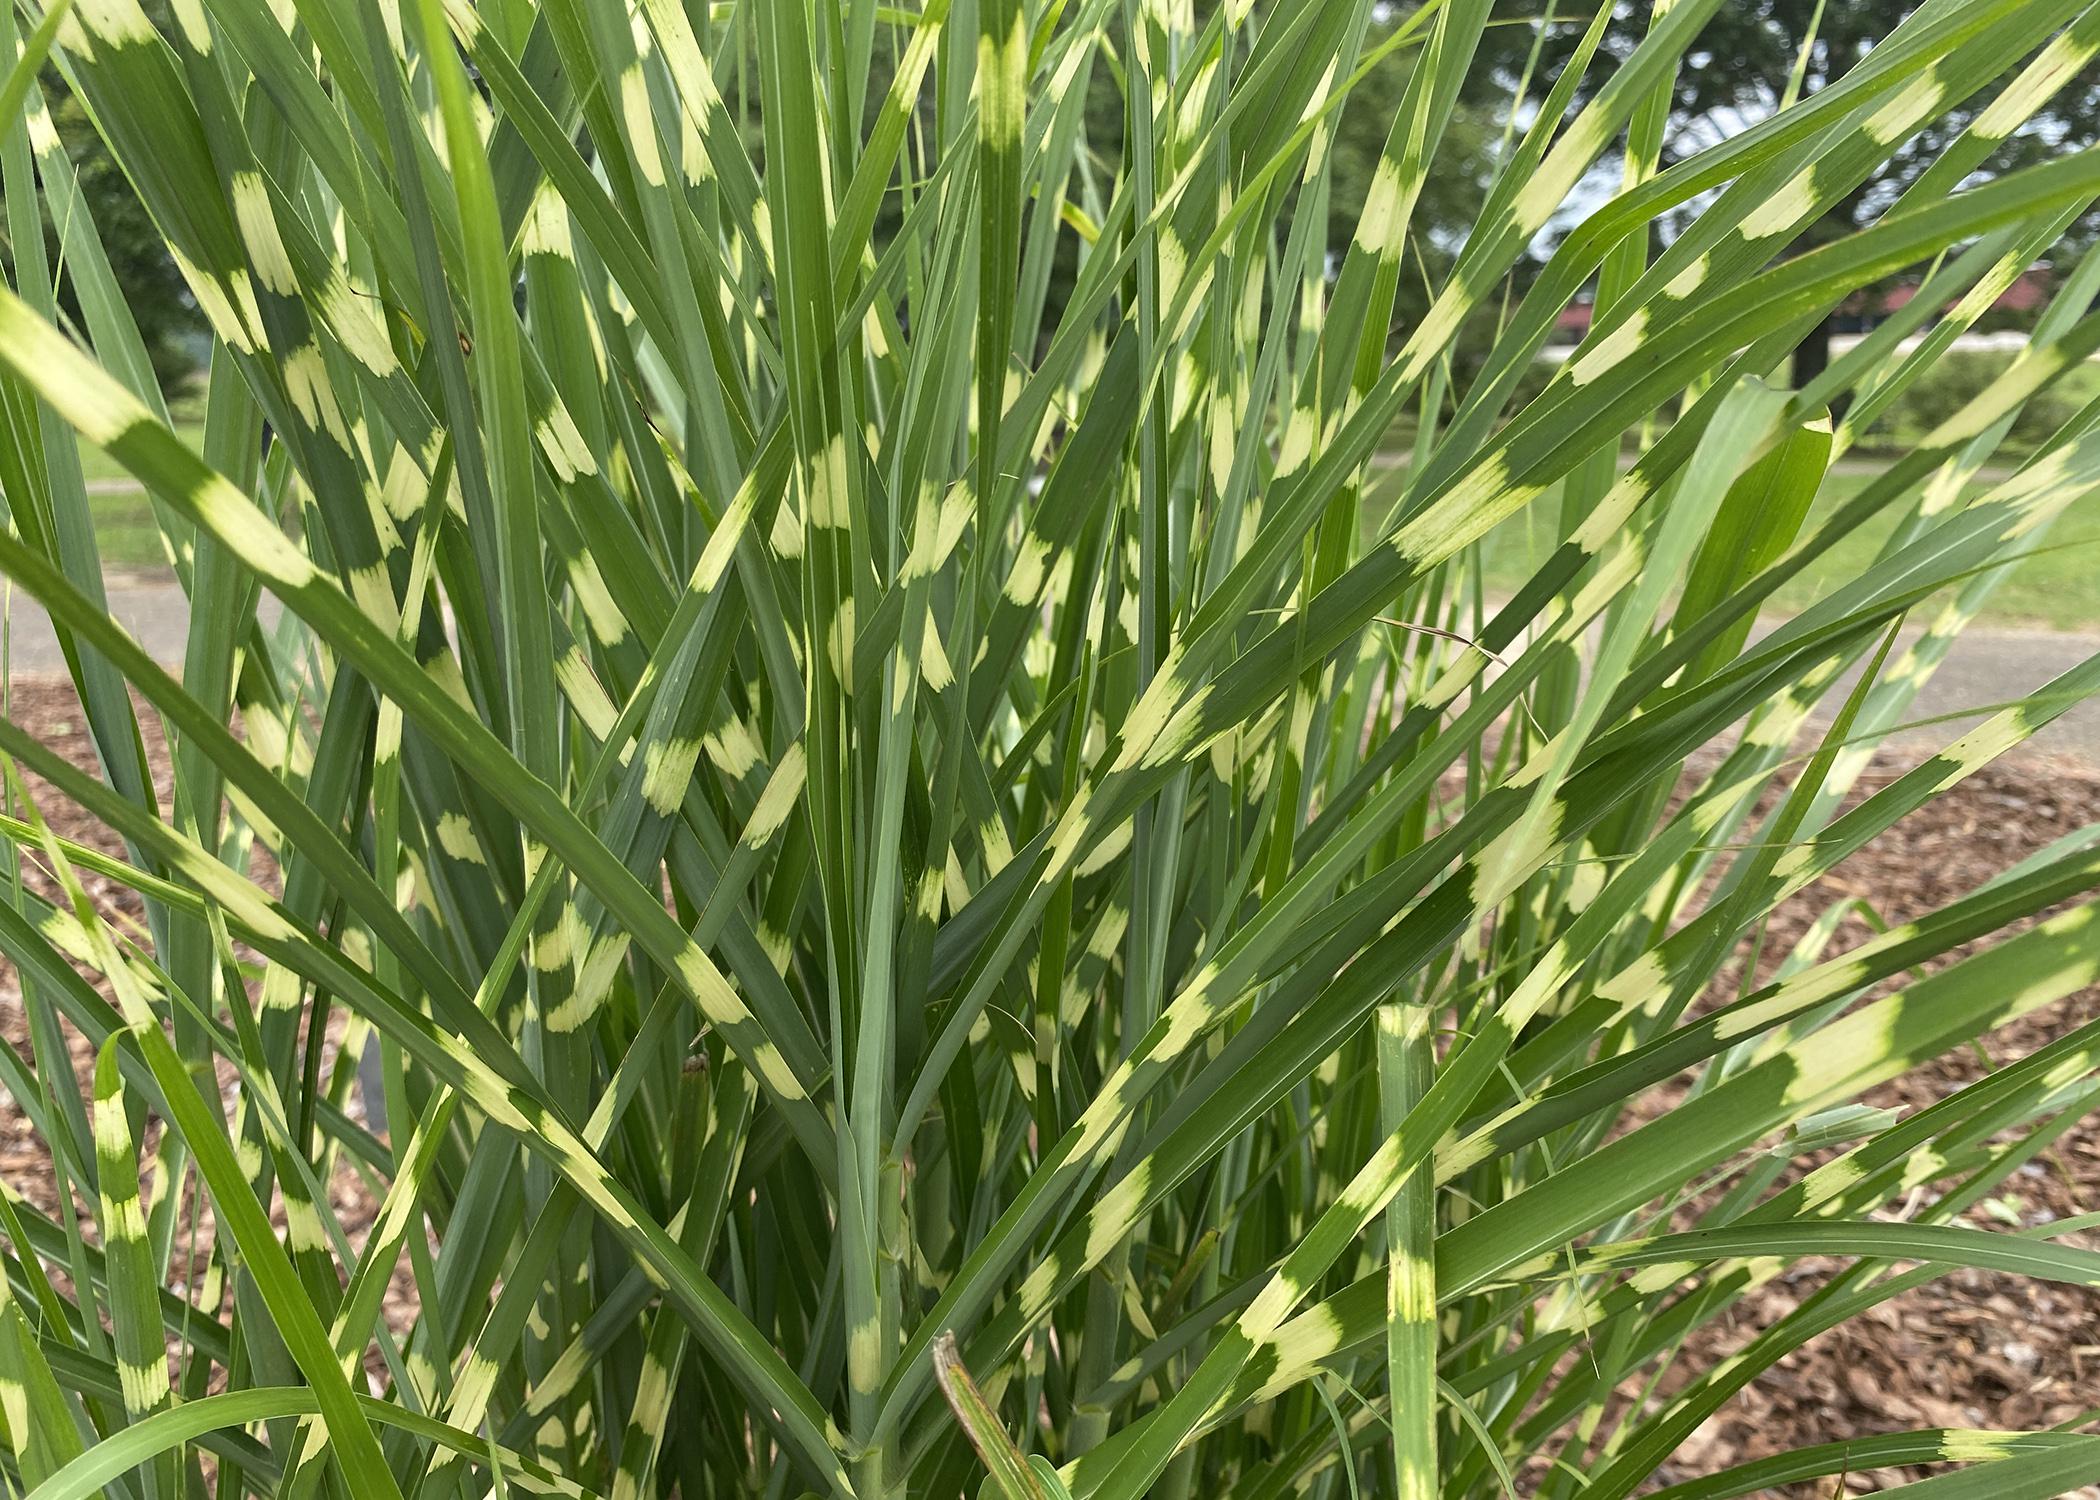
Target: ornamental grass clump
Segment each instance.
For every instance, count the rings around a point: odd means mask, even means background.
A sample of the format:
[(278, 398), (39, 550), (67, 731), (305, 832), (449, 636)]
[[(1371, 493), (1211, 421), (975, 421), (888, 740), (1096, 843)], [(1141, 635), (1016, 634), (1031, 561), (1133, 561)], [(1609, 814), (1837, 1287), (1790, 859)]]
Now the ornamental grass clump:
[[(2100, 152), (1991, 173), (2100, 48), (2100, 11), (2077, 0), (1928, 0), (1840, 76), (1707, 145), (1667, 139), (1673, 91), (1722, 0), (1659, 3), (1615, 54), (1608, 6), (1572, 22), (1475, 0), (1224, 1), (862, 0), (24, 0), (0, 10), (12, 289), (0, 295), (0, 571), (54, 622), (94, 755), (69, 757), (4, 719), (9, 891), (0, 919), (28, 1039), (0, 1051), (0, 1083), (51, 1167), (0, 1196), (0, 1469), (13, 1492), (61, 1497), (834, 1496), (1631, 1496), (1731, 1397), (1816, 1333), (1957, 1266), (2100, 1286), (2081, 1220), (2016, 1232), (1963, 1216), (2093, 1106), (2100, 1021), (1907, 1115), (1861, 1097), (2100, 976), (2100, 839), (2082, 833), (1844, 952), (1826, 872), (2100, 688), (2090, 659), (1885, 782), (1860, 775), (1996, 584), (2100, 478), (2100, 413), (2084, 408), (2008, 463), (2005, 433), (2100, 345), (2100, 262), (2054, 249), (2100, 194)], [(178, 437), (48, 105), (72, 91), (151, 215), (212, 334), (201, 437)], [(1928, 1430), (1813, 1448), (1680, 1484), (1683, 1500), (1947, 1460), (1939, 1494), (2041, 1497), (2100, 1478), (2100, 1436)], [(2055, 253), (2053, 294), (2005, 372), (1857, 489), (1826, 485), (1832, 466), (2023, 270)], [(104, 451), (150, 494), (188, 633), (140, 645), (110, 619), (80, 444)], [(1678, 1352), (1804, 1256), (1838, 1269), (1723, 1363)], [(1788, 356), (1854, 293), (1908, 273), (1918, 294), (1821, 370)], [(1886, 204), (1866, 227), (1808, 249), (1802, 233), (1862, 190)], [(1868, 536), (1862, 568), (1785, 613), (1819, 558)], [(1588, 331), (1541, 387), (1533, 362), (1578, 294)], [(1552, 538), (1513, 578), (1490, 566), (1506, 522)], [(1339, 225), (1341, 141), (1384, 142)], [(1765, 929), (1784, 902), (1817, 917), (1786, 951)], [(1897, 186), (1887, 163), (1920, 137), (1936, 154)]]

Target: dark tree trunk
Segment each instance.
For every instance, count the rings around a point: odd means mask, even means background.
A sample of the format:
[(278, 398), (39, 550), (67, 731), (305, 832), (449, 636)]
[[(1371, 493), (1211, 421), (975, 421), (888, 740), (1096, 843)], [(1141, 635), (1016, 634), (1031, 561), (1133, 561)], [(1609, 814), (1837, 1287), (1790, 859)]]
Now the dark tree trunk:
[[(1835, 316), (1827, 316), (1805, 334), (1792, 356), (1791, 383), (1797, 391), (1825, 372), (1830, 363), (1831, 343), (1835, 327)], [(1852, 393), (1845, 391), (1834, 394), (1827, 402), (1832, 418), (1842, 418), (1850, 403)]]
[(1791, 384), (1798, 390), (1823, 373), (1830, 363), (1830, 349), (1835, 319), (1826, 317), (1812, 328), (1803, 338), (1794, 352), (1792, 361)]

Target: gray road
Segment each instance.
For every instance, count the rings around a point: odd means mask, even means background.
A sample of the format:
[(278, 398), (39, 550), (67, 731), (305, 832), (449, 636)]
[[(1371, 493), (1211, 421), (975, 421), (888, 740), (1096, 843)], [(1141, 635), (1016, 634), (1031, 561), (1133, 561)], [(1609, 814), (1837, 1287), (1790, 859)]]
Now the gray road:
[[(162, 663), (179, 664), (184, 653), (188, 616), (188, 600), (177, 585), (163, 578), (129, 579), (114, 575), (106, 584), (111, 615)], [(7, 601), (8, 660), (12, 673), (23, 675), (64, 674), (66, 666), (50, 621), (39, 605), (20, 593), (11, 591)], [(276, 600), (265, 594), (260, 609), (266, 623), (274, 623), (281, 609)]]
[[(1973, 626), (1963, 633), (1905, 716), (1909, 721), (2021, 698), (2100, 650), (2100, 633), (2074, 633), (1995, 626)], [(2028, 742), (2026, 749), (2100, 766), (2100, 698), (2077, 704)], [(1931, 725), (1895, 736), (1891, 742), (1908, 750), (1932, 751), (1981, 719), (1980, 715)], [(1825, 708), (1834, 713), (1842, 694), (1835, 693), (1825, 698)]]
[[(2100, 633), (2066, 633), (1998, 627), (1969, 629), (1913, 706), (1912, 718), (1933, 716), (2022, 696), (2100, 649)], [(150, 579), (112, 580), (108, 593), (113, 616), (162, 661), (179, 663), (186, 635), (187, 605), (181, 591), (170, 582)], [(34, 603), (16, 594), (9, 610), (11, 666), (17, 674), (63, 674), (64, 663), (48, 620)], [(2100, 767), (2100, 699), (2078, 705), (2030, 743), (2034, 750), (2076, 758)], [(1933, 725), (1897, 738), (1906, 749), (1936, 749), (1969, 721)], [(264, 598), (266, 618), (275, 619), (275, 600)]]

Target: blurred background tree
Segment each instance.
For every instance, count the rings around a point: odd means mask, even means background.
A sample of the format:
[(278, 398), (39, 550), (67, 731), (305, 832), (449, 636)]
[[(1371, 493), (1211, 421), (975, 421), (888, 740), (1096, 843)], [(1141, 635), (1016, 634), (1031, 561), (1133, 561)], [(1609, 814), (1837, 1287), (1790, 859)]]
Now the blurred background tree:
[[(1504, 120), (1462, 100), (1455, 110), (1416, 203), (1395, 300), (1393, 337), (1403, 335), (1427, 312), (1432, 287), (1442, 285), (1466, 228), (1477, 221), (1500, 157), (1505, 134)], [(1386, 57), (1359, 83), (1344, 106), (1332, 145), (1327, 239), (1335, 269), (1348, 245), (1420, 51), (1404, 46)], [(1474, 318), (1462, 328), (1454, 356), (1460, 368), (1470, 368), (1491, 341), (1495, 329), (1490, 319)], [(1412, 13), (1413, 7), (1378, 5), (1365, 41), (1365, 52), (1372, 50)], [(1528, 48), (1534, 28), (1528, 24), (1503, 27), (1490, 24), (1488, 36), (1508, 31)], [(1517, 288), (1527, 283), (1534, 264), (1527, 257), (1511, 272)], [(1521, 69), (1523, 52), (1513, 56), (1513, 72)]]
[[(56, 129), (78, 176), (81, 192), (165, 391), (172, 394), (199, 369), (205, 325), (157, 230), (121, 168), (109, 154), (80, 103), (55, 68), (45, 68), (40, 83)], [(46, 203), (43, 216), (47, 254), (60, 273), (60, 303), (67, 317), (78, 320), (79, 310)], [(0, 218), (0, 263), (10, 284), (14, 282), (14, 248), (8, 239), (4, 218)]]
[[(1411, 254), (1403, 271), (1395, 305), (1394, 332), (1405, 332), (1427, 309), (1430, 285), (1440, 283), (1465, 227), (1477, 219), (1506, 129), (1502, 117), (1462, 101), (1454, 117), (1414, 213)], [(1380, 60), (1356, 86), (1340, 109), (1329, 153), (1331, 171), (1326, 208), (1329, 271), (1339, 269), (1419, 51), (1402, 46)], [(1085, 131), (1093, 178), (1104, 187), (1114, 180), (1124, 157), (1126, 118), (1119, 68), (1098, 59), (1088, 74)], [(1077, 237), (1066, 233), (1059, 238), (1056, 262), (1045, 299), (1041, 325), (1055, 328), (1070, 293), (1077, 266)], [(892, 45), (878, 38), (863, 95), (869, 126), (894, 74), (896, 58)], [(1414, 12), (1414, 5), (1375, 4), (1361, 49), (1369, 54)], [(877, 220), (875, 239), (885, 243), (901, 221), (898, 197), (893, 192)], [(756, 100), (747, 98), (746, 145), (758, 160), (764, 144), (756, 123)], [(1465, 346), (1485, 345), (1494, 329), (1477, 319), (1464, 333)], [(1116, 57), (1128, 55), (1121, 14), (1109, 22)], [(934, 102), (931, 83), (919, 101), (925, 129), (933, 130)], [(1275, 220), (1278, 250), (1293, 221), (1289, 208)], [(1526, 49), (1535, 28), (1527, 22), (1502, 28), (1520, 36)], [(1196, 0), (1194, 8), (1200, 26), (1219, 0)], [(1080, 197), (1077, 175), (1067, 191), (1074, 202)]]
[[(1774, 112), (1791, 87), (1809, 95), (1840, 79), (1917, 6), (1909, 0), (1729, 0), (1718, 8), (1676, 75), (1675, 117), (1664, 142), (1664, 166)], [(1789, 255), (1836, 239), (1876, 219), (1996, 94), (1995, 86), (1944, 112), (1897, 150), (1871, 180), (1850, 192), (1797, 238)], [(2058, 94), (2047, 111), (2002, 143), (1980, 170), (1988, 176), (2045, 161), (2100, 139), (2100, 62), (2089, 64)], [(1500, 89), (1521, 70), (1535, 34), (1531, 26), (1491, 26), (1481, 49), (1485, 67), (1476, 75), (1483, 96)], [(1619, 0), (1602, 48), (1609, 55), (1627, 56), (1648, 28), (1651, 6), (1643, 0)], [(1794, 378), (1797, 383), (1825, 369), (1842, 309), (1810, 331), (1795, 353)], [(1559, 24), (1549, 28), (1542, 55), (1549, 75), (1565, 60), (1593, 12), (1572, 6)], [(1610, 76), (1609, 68), (1592, 68), (1589, 77), (1598, 81)], [(2073, 237), (2091, 239), (2090, 226)]]

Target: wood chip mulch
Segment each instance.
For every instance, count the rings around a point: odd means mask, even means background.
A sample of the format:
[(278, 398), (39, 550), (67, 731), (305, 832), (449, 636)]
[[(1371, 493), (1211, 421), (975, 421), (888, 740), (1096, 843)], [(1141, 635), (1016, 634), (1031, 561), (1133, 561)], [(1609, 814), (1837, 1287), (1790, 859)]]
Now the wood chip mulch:
[[(2100, 1404), (2100, 1293), (1964, 1270), (1904, 1294), (1810, 1342), (1759, 1378), (1688, 1440), (1656, 1479), (1671, 1483), (1791, 1448), (1876, 1433), (1935, 1426), (2029, 1429), (2082, 1421)], [(1982, 771), (1880, 839), (1776, 915), (1764, 954), (1782, 954), (1831, 901), (1860, 896), (1892, 924), (1928, 913), (2064, 834), (2100, 821), (2100, 772), (2038, 757), (2007, 760)], [(2073, 1127), (2049, 1153), (2021, 1170), (1971, 1221), (1990, 1227), (2031, 1226), (2100, 1209), (2100, 1128), (2088, 1119)], [(1876, 1091), (1866, 1101), (1909, 1113), (2100, 1013), (2100, 990), (2069, 996), (1992, 1035), (1979, 1051), (1953, 1054)], [(1805, 1261), (1744, 1299), (1687, 1345), (1659, 1388), (1667, 1394), (1794, 1309), (1834, 1268)], [(69, 683), (33, 679), (10, 684), (9, 715), (79, 765), (94, 766), (94, 751)], [(47, 1211), (55, 1207), (48, 1156), (23, 1113), (0, 1088), (0, 1180)], [(58, 833), (112, 853), (120, 847), (101, 825), (30, 776), (30, 790)], [(1858, 1474), (1779, 1492), (1805, 1500), (1874, 1492), (1930, 1473), (1916, 1469)], [(367, 1187), (345, 1168), (331, 1187), (341, 1219), (357, 1243), (377, 1204)], [(27, 1026), (13, 969), (0, 963), (0, 1036), (28, 1056)], [(119, 921), (139, 919), (137, 898), (111, 881), (89, 874), (87, 888)], [(160, 793), (166, 798), (169, 768), (153, 714), (141, 713)], [(1856, 796), (1894, 779), (1906, 763), (1893, 756), (1872, 766)], [(1866, 940), (1873, 929), (1855, 916), (1840, 929), (1833, 952)], [(76, 1071), (87, 1080), (94, 1060), (84, 1038), (68, 1036)], [(1666, 1088), (1645, 1101), (1635, 1117), (1669, 1107)], [(27, 877), (46, 897), (55, 893), (39, 871)], [(411, 1306), (406, 1288), (392, 1303), (398, 1317)], [(2100, 1485), (2074, 1493), (2100, 1500)]]

